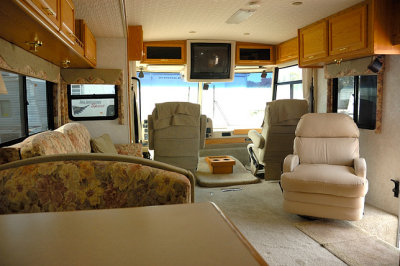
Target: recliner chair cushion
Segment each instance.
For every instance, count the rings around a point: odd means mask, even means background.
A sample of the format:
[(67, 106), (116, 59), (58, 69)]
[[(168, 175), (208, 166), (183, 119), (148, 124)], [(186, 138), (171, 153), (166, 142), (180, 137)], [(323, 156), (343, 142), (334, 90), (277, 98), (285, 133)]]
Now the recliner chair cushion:
[(284, 191), (293, 192), (318, 193), (346, 197), (364, 197), (368, 190), (368, 183), (367, 179), (356, 176), (352, 167), (336, 165), (318, 164), (300, 164), (295, 168), (293, 172), (287, 172), (282, 174), (281, 179), (281, 184)]

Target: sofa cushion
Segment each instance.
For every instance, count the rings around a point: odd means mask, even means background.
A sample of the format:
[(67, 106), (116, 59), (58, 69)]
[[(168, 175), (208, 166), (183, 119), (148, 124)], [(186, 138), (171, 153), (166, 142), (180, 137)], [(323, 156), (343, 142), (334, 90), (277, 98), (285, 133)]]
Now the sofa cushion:
[(0, 148), (0, 164), (8, 163), (9, 162), (16, 161), (21, 159), (20, 154), (20, 143), (14, 145)]
[(353, 168), (346, 166), (319, 164), (301, 164), (295, 168), (293, 172), (287, 172), (281, 175), (281, 183), (284, 191), (295, 192), (316, 193), (348, 197), (364, 197), (368, 190), (368, 183), (367, 179), (355, 175)]
[(68, 123), (62, 126), (55, 130), (64, 134), (69, 138), (77, 153), (90, 153), (91, 151), (90, 139), (91, 137), (89, 132), (86, 127), (82, 124), (74, 122), (70, 123)]
[(118, 154), (118, 153), (114, 145), (111, 140), (110, 136), (107, 134), (102, 134), (104, 135), (91, 139), (90, 141), (93, 152), (98, 153), (107, 153)]
[(46, 131), (29, 137), (22, 142), (20, 151), (22, 160), (23, 159), (39, 156), (57, 154), (76, 153), (76, 151), (70, 140), (67, 136), (60, 132), (56, 131)]

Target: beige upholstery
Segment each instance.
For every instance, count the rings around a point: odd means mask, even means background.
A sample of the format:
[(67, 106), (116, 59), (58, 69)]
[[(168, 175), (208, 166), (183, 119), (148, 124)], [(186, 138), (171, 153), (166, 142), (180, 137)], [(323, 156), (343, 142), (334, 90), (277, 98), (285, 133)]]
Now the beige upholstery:
[(200, 114), (200, 105), (186, 102), (169, 102), (157, 104), (151, 115), (148, 118), (149, 142), (149, 148), (154, 151), (155, 160), (170, 164), (195, 172), (198, 164), (199, 150), (204, 147), (206, 126), (206, 116)]
[(345, 220), (358, 220), (363, 217), (364, 199), (368, 189), (368, 182), (366, 178), (366, 164), (364, 159), (359, 157), (359, 131), (352, 118), (344, 114), (326, 113), (328, 114), (306, 114), (300, 119), (296, 131), (296, 137), (294, 143), (294, 154), (285, 157), (281, 182), (284, 198), (284, 209), (289, 212), (302, 215)]
[(293, 153), (293, 141), (295, 136), (294, 134), (298, 121), (303, 114), (307, 113), (308, 105), (306, 100), (292, 100), (286, 99), (284, 100), (278, 100), (267, 103), (265, 110), (265, 115), (261, 134), (254, 130), (250, 130), (248, 134), (253, 143), (248, 145), (248, 150), (251, 157), (251, 149), (254, 153), (255, 161), (252, 159), (251, 166), (253, 174), (256, 174), (261, 167), (259, 165), (265, 166), (265, 179), (274, 180), (280, 180), (282, 164), (286, 155)]

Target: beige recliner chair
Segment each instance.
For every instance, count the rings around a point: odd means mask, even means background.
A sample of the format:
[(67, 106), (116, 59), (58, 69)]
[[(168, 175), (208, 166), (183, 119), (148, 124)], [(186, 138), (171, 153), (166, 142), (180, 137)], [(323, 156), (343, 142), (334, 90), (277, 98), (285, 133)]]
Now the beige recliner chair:
[(368, 182), (366, 178), (366, 163), (364, 159), (359, 157), (359, 131), (357, 126), (349, 115), (332, 113), (318, 114), (313, 113), (304, 115), (299, 122), (296, 131), (296, 137), (294, 143), (294, 154), (287, 156), (284, 161), (283, 172), (281, 178), (284, 200), (283, 207), (288, 212), (301, 215), (344, 220), (361, 220), (363, 213), (365, 196), (368, 190)]
[(308, 112), (308, 105), (306, 100), (285, 99), (268, 102), (265, 109), (265, 114), (261, 134), (254, 130), (250, 130), (248, 135), (252, 142), (247, 148), (251, 159), (251, 171), (255, 176), (260, 170), (265, 169), (264, 178), (270, 180), (279, 180), (281, 173), (283, 161), (286, 155), (293, 153), (293, 141), (295, 137), (294, 133), (298, 122), (301, 116)]
[(198, 162), (199, 150), (204, 147), (206, 130), (206, 115), (200, 115), (200, 105), (187, 102), (166, 102), (157, 104), (151, 115), (148, 116), (149, 144), (149, 149), (154, 151), (154, 160), (167, 163), (192, 171), (195, 174)]

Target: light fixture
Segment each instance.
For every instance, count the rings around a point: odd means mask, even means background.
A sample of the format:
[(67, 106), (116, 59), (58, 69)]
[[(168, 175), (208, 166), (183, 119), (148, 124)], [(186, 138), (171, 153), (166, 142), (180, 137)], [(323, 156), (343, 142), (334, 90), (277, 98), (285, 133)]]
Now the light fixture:
[(36, 41), (29, 42), (25, 42), (25, 44), (29, 45), (29, 51), (33, 52), (37, 52), (38, 51), (37, 48), (43, 45), (43, 42), (38, 40), (34, 40)]
[(254, 9), (240, 9), (232, 15), (226, 22), (228, 24), (238, 24), (246, 20), (256, 12), (256, 10)]
[(141, 66), (140, 71), (138, 77), (141, 78), (145, 77), (144, 76), (143, 69)]
[(267, 73), (266, 70), (263, 70), (261, 74), (261, 78), (266, 78), (267, 77)]
[(209, 86), (210, 83), (204, 83), (203, 86), (203, 90), (208, 90)]
[(65, 59), (65, 60), (61, 62), (63, 68), (69, 68), (70, 66), (71, 61), (67, 59)]
[(374, 73), (378, 73), (382, 68), (383, 64), (382, 60), (383, 62), (383, 56), (379, 56), (381, 55), (377, 56), (368, 66), (368, 69), (372, 71)]

